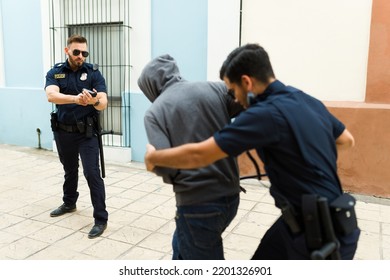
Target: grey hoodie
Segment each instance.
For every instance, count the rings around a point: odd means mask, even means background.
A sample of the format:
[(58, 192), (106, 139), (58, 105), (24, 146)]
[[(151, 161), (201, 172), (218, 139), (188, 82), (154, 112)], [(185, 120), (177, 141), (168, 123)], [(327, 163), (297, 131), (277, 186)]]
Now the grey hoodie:
[[(223, 82), (189, 82), (182, 78), (175, 60), (170, 55), (163, 55), (154, 59), (145, 66), (138, 81), (138, 85), (148, 99), (153, 103), (145, 114), (144, 122), (148, 140), (157, 149), (169, 148), (192, 142), (199, 142), (208, 138), (228, 124), (243, 108), (227, 94), (227, 89)], [(197, 204), (214, 200), (225, 196), (229, 196), (240, 193), (239, 174), (235, 158), (230, 157), (218, 161), (204, 168), (188, 170), (177, 170), (165, 168), (156, 168), (156, 173), (163, 178), (164, 182), (171, 184), (176, 195), (177, 206)]]

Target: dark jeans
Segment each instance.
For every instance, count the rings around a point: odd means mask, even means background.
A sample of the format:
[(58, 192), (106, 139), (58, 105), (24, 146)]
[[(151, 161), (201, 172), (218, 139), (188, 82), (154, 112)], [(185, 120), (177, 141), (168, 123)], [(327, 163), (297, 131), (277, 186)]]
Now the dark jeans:
[(81, 159), (85, 177), (89, 187), (92, 204), (94, 208), (93, 216), (95, 220), (95, 224), (105, 224), (108, 218), (108, 214), (106, 210), (105, 198), (105, 187), (103, 179), (101, 178), (99, 164), (99, 151), (98, 140), (96, 136), (89, 138), (85, 137), (85, 134), (77, 133), (70, 133), (59, 130), (59, 131), (54, 132), (54, 136), (59, 154), (59, 158), (65, 171), (63, 189), (63, 200), (66, 205), (71, 205), (76, 204), (79, 194), (77, 190), (78, 186), (79, 154)]
[[(282, 218), (280, 217), (270, 228), (265, 234), (252, 258), (254, 260), (286, 260), (290, 259), (297, 260), (306, 260), (310, 259), (310, 253), (307, 248), (304, 233), (292, 234)], [(338, 236), (340, 243), (340, 251), (341, 259), (346, 260), (352, 260), (356, 251), (360, 233), (360, 229), (356, 229), (355, 231), (347, 236)]]
[(239, 194), (229, 197), (224, 197), (215, 201), (195, 205), (185, 206), (178, 206), (176, 216), (176, 229), (173, 236), (172, 247), (173, 245), (173, 260), (224, 260), (223, 244), (221, 235), (231, 222), (236, 215), (239, 203)]

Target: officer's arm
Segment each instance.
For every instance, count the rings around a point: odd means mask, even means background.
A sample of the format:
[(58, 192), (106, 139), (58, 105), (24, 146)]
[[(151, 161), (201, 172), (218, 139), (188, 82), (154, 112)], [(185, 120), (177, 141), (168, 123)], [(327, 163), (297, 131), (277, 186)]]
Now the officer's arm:
[(346, 129), (345, 129), (341, 135), (336, 139), (336, 145), (338, 150), (343, 150), (354, 146), (355, 143), (354, 138), (350, 132)]
[(48, 101), (49, 102), (54, 103), (59, 105), (66, 104), (80, 104), (81, 106), (81, 99), (79, 95), (73, 95), (60, 93), (59, 88), (58, 86), (54, 85), (50, 85), (46, 87), (46, 93)]
[(98, 92), (96, 98), (96, 102), (95, 99), (93, 104), (98, 104), (93, 107), (97, 110), (101, 111), (105, 109), (107, 109), (106, 108), (108, 104), (107, 94), (104, 92)]
[(92, 97), (90, 93), (89, 94), (87, 90), (83, 90), (82, 95), (82, 102), (87, 105), (93, 105), (95, 109), (101, 111), (105, 109), (106, 109), (108, 103), (107, 94), (104, 92), (98, 92), (94, 89), (92, 90), (97, 93), (95, 97)]
[(227, 157), (228, 155), (222, 151), (216, 143), (214, 137), (210, 137), (209, 139), (199, 143), (191, 143), (168, 149), (157, 150), (151, 145), (147, 144), (147, 151), (145, 155), (145, 164), (148, 171), (152, 171), (155, 166), (167, 167), (179, 169), (190, 169), (204, 167), (220, 159)]

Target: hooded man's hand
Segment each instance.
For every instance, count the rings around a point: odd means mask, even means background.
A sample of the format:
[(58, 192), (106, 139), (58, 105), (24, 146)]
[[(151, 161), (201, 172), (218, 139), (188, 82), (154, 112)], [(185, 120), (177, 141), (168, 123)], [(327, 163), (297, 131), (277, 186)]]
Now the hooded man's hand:
[(146, 151), (144, 159), (146, 170), (147, 168), (147, 171), (153, 172), (155, 165), (151, 163), (149, 159), (150, 159), (151, 154), (156, 150), (154, 146), (150, 144), (147, 144), (146, 147)]

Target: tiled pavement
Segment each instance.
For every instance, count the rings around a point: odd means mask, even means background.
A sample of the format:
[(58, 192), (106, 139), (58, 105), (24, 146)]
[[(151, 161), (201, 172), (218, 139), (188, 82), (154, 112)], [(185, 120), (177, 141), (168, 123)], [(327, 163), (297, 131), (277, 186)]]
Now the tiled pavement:
[[(0, 260), (158, 260), (171, 260), (171, 238), (174, 228), (173, 218), (175, 211), (174, 197), (171, 186), (165, 184), (152, 173), (146, 172), (142, 163), (117, 164), (113, 163), (106, 164), (106, 176), (105, 180), (109, 215), (108, 227), (101, 237), (92, 240), (88, 239), (87, 234), (93, 224), (92, 211), (88, 188), (80, 169), (79, 199), (76, 212), (55, 218), (49, 216), (50, 211), (62, 204), (62, 193), (63, 171), (57, 156), (54, 152), (23, 147), (18, 147), (0, 144)], [(243, 180), (242, 184), (247, 190), (247, 194), (242, 194), (238, 215), (224, 234), (225, 257), (229, 260), (246, 260), (250, 258), (263, 234), (279, 215), (268, 192), (267, 185), (254, 180)], [(357, 209), (358, 221), (362, 232), (355, 259), (360, 260), (390, 260), (390, 200), (358, 195)]]

